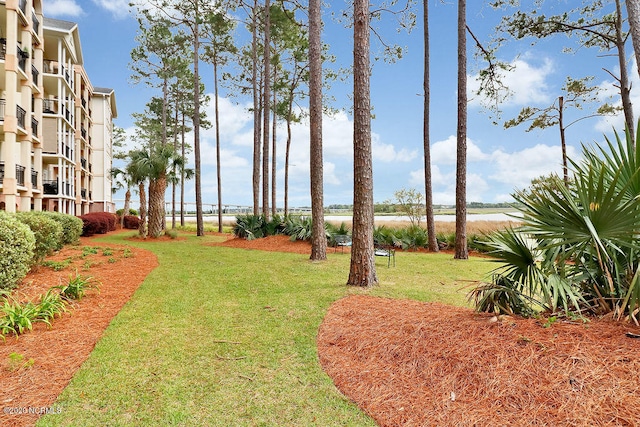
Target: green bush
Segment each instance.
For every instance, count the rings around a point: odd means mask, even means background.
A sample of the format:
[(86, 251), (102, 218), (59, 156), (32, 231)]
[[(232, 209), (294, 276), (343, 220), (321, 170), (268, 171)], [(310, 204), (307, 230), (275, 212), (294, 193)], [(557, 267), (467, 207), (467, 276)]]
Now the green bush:
[(284, 226), (284, 234), (291, 236), (291, 240), (302, 240), (307, 241), (311, 240), (313, 230), (312, 223), (312, 219), (310, 216), (306, 217), (296, 216), (290, 216), (286, 218)]
[(83, 223), (81, 219), (72, 215), (55, 212), (44, 212), (42, 213), (59, 223), (62, 227), (63, 232), (62, 243), (64, 245), (77, 243), (82, 233)]
[(234, 233), (237, 237), (249, 240), (265, 237), (264, 230), (265, 225), (264, 217), (260, 215), (253, 215), (250, 214), (246, 215), (242, 215), (236, 216), (236, 223), (233, 230)]
[(92, 236), (96, 234), (105, 234), (116, 229), (116, 215), (106, 212), (92, 212), (79, 217), (83, 222), (83, 227), (82, 236)]
[(42, 262), (44, 258), (52, 253), (56, 250), (61, 249), (63, 245), (63, 229), (59, 222), (56, 221), (46, 214), (42, 212), (18, 212), (15, 217), (30, 228), (34, 235), (36, 241), (32, 263), (36, 265)]
[(28, 226), (17, 220), (14, 215), (9, 214), (0, 210), (0, 289), (10, 289), (16, 286), (27, 274), (32, 264), (36, 242), (35, 236)]
[[(126, 216), (130, 215), (134, 216), (138, 216), (138, 211), (134, 209), (130, 208), (128, 214), (124, 215)], [(124, 209), (119, 209), (116, 211), (116, 215), (119, 217), (121, 217), (124, 211)]]

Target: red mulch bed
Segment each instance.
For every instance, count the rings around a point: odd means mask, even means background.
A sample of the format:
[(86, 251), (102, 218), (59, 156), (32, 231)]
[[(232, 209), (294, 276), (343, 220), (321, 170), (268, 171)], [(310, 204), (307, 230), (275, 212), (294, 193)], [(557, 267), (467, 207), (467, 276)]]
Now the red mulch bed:
[[(34, 300), (51, 287), (65, 283), (76, 271), (83, 276), (91, 276), (100, 282), (99, 291), (89, 291), (85, 297), (71, 306), (69, 312), (54, 320), (51, 328), (42, 323), (34, 324), (33, 330), (17, 337), (10, 336), (0, 343), (0, 408), (35, 408), (52, 407), (56, 399), (80, 366), (87, 358), (109, 323), (129, 299), (149, 272), (158, 265), (156, 256), (152, 252), (141, 249), (128, 247), (131, 252), (131, 257), (124, 257), (124, 246), (100, 244), (89, 238), (82, 238), (79, 246), (69, 246), (46, 260), (61, 261), (71, 257), (73, 262), (63, 270), (57, 272), (47, 267), (40, 267), (38, 271), (28, 275), (13, 295), (22, 300)], [(40, 416), (34, 414), (11, 415), (2, 411), (0, 417), (0, 426), (32, 426)], [(112, 256), (104, 255), (102, 249), (96, 254), (82, 256), (82, 249), (86, 246), (109, 247), (113, 252)], [(11, 364), (10, 356), (13, 352), (23, 356), (23, 364)], [(33, 366), (20, 366), (33, 358)], [(109, 263), (109, 257), (116, 261)]]
[(557, 321), (546, 328), (536, 319), (497, 318), (467, 309), (438, 304), (355, 295), (338, 301), (332, 305), (319, 331), (317, 342), (321, 365), (341, 391), (383, 426), (640, 426), (640, 340), (627, 337), (625, 332), (639, 333), (638, 328), (627, 324), (597, 319), (588, 323)]

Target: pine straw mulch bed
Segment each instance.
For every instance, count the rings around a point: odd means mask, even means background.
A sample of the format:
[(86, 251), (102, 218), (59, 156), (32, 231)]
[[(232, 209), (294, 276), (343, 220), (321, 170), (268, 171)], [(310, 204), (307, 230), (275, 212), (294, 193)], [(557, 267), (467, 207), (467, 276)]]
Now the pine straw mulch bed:
[(639, 333), (638, 328), (627, 324), (597, 319), (588, 323), (557, 321), (546, 328), (539, 320), (506, 317), (499, 319), (467, 309), (440, 304), (353, 295), (340, 300), (331, 306), (319, 330), (317, 342), (321, 365), (341, 391), (383, 426), (638, 426), (640, 420), (640, 340), (627, 337), (626, 332)]
[[(51, 287), (66, 283), (71, 275), (89, 276), (99, 281), (99, 291), (89, 291), (86, 296), (69, 307), (70, 311), (52, 321), (52, 327), (37, 322), (31, 330), (18, 337), (8, 336), (4, 342), (0, 339), (0, 408), (47, 408), (60, 409), (52, 406), (56, 399), (91, 352), (112, 319), (130, 298), (144, 279), (158, 264), (156, 256), (150, 251), (126, 246), (98, 243), (89, 238), (81, 238), (80, 245), (67, 247), (46, 260), (63, 261), (70, 258), (73, 262), (63, 270), (57, 272), (48, 267), (42, 267), (28, 275), (14, 292), (14, 296), (23, 301), (30, 300), (34, 301)], [(0, 417), (0, 426), (32, 426), (39, 417), (36, 413), (15, 415), (8, 414), (2, 411)], [(83, 254), (83, 247), (99, 247), (97, 254)], [(12, 362), (11, 354), (23, 356), (21, 363)], [(111, 249), (112, 255), (104, 255), (103, 247)], [(125, 247), (130, 251), (125, 254)]]

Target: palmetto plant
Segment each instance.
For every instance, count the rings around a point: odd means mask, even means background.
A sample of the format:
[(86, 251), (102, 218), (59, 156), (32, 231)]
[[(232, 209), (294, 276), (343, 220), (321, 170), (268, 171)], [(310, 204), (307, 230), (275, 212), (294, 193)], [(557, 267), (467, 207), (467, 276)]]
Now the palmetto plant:
[[(553, 178), (530, 192), (518, 192), (513, 196), (520, 203), (523, 216), (523, 227), (495, 234), (489, 243), (493, 255), (504, 264), (496, 277), (507, 277), (507, 282), (500, 280), (500, 286), (508, 286), (533, 299), (545, 310), (554, 311), (558, 308), (586, 309), (598, 313), (613, 312), (619, 319), (625, 312), (633, 317), (640, 307), (639, 261), (640, 245), (640, 212), (638, 201), (640, 186), (640, 157), (639, 144), (634, 145), (629, 135), (623, 142), (617, 133), (615, 144), (608, 141), (608, 150), (599, 146), (583, 147), (583, 162), (571, 162), (574, 178), (568, 186)], [(486, 287), (472, 292), (476, 301), (481, 300)], [(494, 279), (492, 283), (498, 287), (498, 281)]]

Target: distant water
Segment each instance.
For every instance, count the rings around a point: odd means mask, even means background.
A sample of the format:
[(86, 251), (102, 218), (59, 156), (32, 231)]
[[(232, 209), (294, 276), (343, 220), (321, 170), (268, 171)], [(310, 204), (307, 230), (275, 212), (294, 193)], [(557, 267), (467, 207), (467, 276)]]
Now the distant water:
[[(513, 221), (514, 219), (510, 214), (502, 213), (495, 213), (491, 214), (467, 214), (467, 221)], [(375, 221), (386, 221), (390, 222), (397, 221), (409, 222), (409, 218), (406, 216), (385, 216), (375, 216)], [(325, 221), (340, 222), (344, 221), (347, 222), (351, 219), (350, 215), (325, 215)], [(442, 222), (455, 222), (456, 216), (453, 214), (449, 215), (434, 215), (435, 221)], [(213, 215), (207, 214), (204, 218), (205, 223), (213, 220), (213, 222), (217, 223), (217, 215)], [(188, 215), (184, 217), (187, 222), (195, 222), (196, 220), (195, 216)], [(235, 215), (224, 215), (224, 219), (223, 221), (235, 219)], [(166, 220), (171, 222), (171, 217), (167, 216)], [(517, 217), (520, 214), (516, 212), (512, 214)], [(177, 215), (177, 219), (179, 222), (179, 215)], [(425, 221), (426, 217), (423, 217), (423, 221)]]
[[(467, 214), (467, 221), (512, 221), (515, 219), (508, 214), (502, 213), (496, 213), (492, 214)], [(376, 216), (375, 221), (387, 221), (391, 222), (396, 221), (409, 221), (408, 216), (383, 216)], [(455, 222), (457, 216), (453, 215), (433, 215), (436, 222)], [(347, 219), (347, 216), (326, 215), (324, 220), (331, 221), (343, 221)], [(518, 215), (518, 213), (514, 213), (514, 217)], [(423, 221), (425, 221), (426, 217), (423, 217)]]

